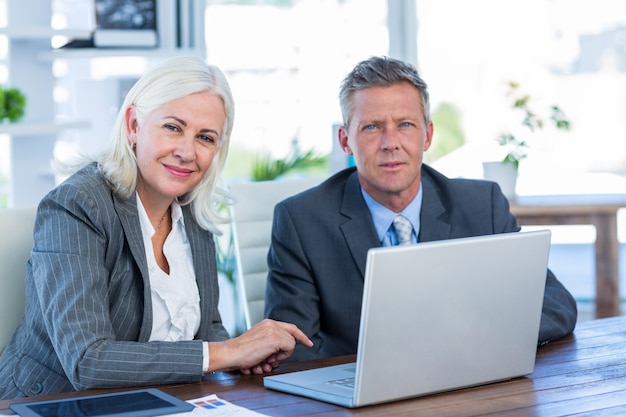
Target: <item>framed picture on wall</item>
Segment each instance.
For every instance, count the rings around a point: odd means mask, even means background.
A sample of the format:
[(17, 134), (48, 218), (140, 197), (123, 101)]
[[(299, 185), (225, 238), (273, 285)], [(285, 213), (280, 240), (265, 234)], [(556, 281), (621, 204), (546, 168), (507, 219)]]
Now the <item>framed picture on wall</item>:
[(158, 47), (157, 0), (95, 0), (96, 27), (94, 35), (94, 47)]

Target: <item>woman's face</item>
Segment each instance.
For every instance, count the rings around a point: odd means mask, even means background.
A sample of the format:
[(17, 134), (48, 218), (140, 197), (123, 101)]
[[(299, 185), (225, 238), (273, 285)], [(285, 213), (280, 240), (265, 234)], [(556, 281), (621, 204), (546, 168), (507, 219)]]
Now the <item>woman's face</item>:
[(137, 120), (135, 106), (129, 107), (126, 112), (126, 123), (129, 141), (136, 146), (135, 151), (139, 173), (138, 178), (137, 191), (144, 202), (153, 202), (170, 201), (192, 190), (202, 179), (210, 166), (217, 151), (226, 117), (222, 99), (208, 90), (186, 96), (168, 103), (149, 113), (141, 123)]

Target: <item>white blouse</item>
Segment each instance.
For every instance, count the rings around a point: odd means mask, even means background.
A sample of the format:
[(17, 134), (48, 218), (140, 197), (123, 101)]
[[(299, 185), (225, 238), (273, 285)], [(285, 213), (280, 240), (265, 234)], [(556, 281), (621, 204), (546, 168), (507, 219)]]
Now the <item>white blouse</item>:
[(199, 329), (200, 321), (199, 291), (197, 286), (190, 246), (185, 231), (182, 210), (178, 204), (173, 203), (171, 207), (172, 225), (172, 230), (165, 241), (163, 251), (169, 265), (170, 271), (169, 275), (162, 270), (157, 264), (151, 240), (155, 231), (138, 196), (137, 195), (140, 222), (141, 226), (149, 271), (153, 313), (153, 322), (150, 340), (169, 341), (192, 340)]
[[(137, 204), (149, 271), (153, 319), (150, 341), (168, 341), (193, 340), (199, 328), (201, 318), (199, 290), (197, 286), (190, 245), (186, 233), (181, 207), (175, 203), (171, 204), (172, 229), (165, 242), (163, 250), (170, 268), (170, 275), (166, 274), (157, 264), (151, 240), (155, 230), (137, 193)], [(209, 366), (208, 341), (203, 343), (203, 371), (207, 373)]]

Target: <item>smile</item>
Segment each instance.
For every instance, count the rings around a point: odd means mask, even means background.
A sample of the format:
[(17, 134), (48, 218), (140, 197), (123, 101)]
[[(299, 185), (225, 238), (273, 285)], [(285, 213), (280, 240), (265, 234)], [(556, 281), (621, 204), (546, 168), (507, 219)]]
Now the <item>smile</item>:
[(174, 166), (168, 165), (164, 165), (165, 168), (168, 172), (174, 176), (181, 178), (185, 178), (190, 176), (194, 171), (189, 169)]

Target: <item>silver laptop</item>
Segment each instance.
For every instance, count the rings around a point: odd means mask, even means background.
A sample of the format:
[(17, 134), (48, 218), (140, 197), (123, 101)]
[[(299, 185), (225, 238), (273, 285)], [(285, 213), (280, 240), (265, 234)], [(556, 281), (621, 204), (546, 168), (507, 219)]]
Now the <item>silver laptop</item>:
[(534, 368), (551, 237), (549, 229), (429, 242), (414, 245), (370, 249), (367, 259), (358, 349), (355, 363), (264, 377), (265, 387), (348, 407), (358, 407), (500, 381), (530, 374)]

